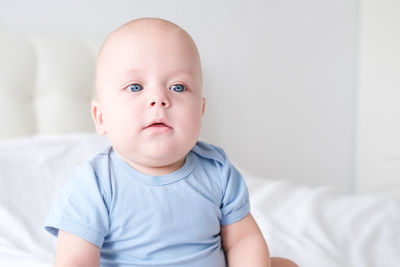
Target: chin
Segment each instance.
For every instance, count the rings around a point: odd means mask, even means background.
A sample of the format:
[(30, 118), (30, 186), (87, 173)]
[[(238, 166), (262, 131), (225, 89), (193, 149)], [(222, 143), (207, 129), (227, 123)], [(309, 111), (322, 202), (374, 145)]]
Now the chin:
[(160, 146), (153, 147), (152, 149), (147, 150), (146, 157), (155, 164), (162, 166), (164, 166), (172, 164), (180, 160), (185, 157), (192, 147), (186, 147), (183, 145), (177, 146), (179, 145), (175, 146), (168, 146), (164, 147)]
[(149, 155), (147, 156), (149, 160), (153, 164), (150, 164), (156, 167), (160, 167), (170, 165), (180, 160), (185, 157), (187, 153), (176, 153), (176, 150), (175, 153), (162, 154), (160, 153)]

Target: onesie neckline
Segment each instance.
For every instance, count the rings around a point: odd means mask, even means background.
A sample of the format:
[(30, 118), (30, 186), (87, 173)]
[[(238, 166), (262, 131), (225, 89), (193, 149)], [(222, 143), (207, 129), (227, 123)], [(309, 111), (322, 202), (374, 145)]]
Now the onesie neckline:
[(140, 172), (132, 167), (123, 159), (111, 148), (110, 155), (111, 160), (130, 176), (135, 179), (137, 179), (141, 182), (150, 185), (158, 186), (170, 184), (174, 183), (186, 177), (191, 173), (195, 166), (197, 159), (195, 154), (191, 150), (187, 155), (184, 163), (181, 168), (171, 173), (165, 175), (159, 176), (148, 175)]

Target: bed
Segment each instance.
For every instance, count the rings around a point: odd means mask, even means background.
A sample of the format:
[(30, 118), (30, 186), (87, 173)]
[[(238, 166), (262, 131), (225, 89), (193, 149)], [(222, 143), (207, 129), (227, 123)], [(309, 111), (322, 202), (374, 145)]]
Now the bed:
[[(0, 149), (0, 266), (9, 267), (35, 266), (40, 267), (51, 266), (54, 260), (56, 239), (44, 231), (42, 226), (51, 204), (76, 165), (93, 155), (109, 144), (107, 138), (98, 136), (93, 131), (88, 110), (93, 91), (93, 68), (98, 42), (91, 40), (75, 40), (44, 36), (17, 36), (1, 33), (2, 57), (8, 65), (0, 64), (0, 110), (1, 114)], [(301, 266), (320, 267), (355, 266), (400, 266), (400, 201), (383, 195), (371, 194), (353, 195), (340, 193), (330, 186), (311, 187), (292, 183), (288, 181), (258, 177), (241, 170), (250, 191), (251, 210), (269, 245), (271, 256), (289, 257)], [(74, 60), (76, 56), (80, 58), (79, 64)]]

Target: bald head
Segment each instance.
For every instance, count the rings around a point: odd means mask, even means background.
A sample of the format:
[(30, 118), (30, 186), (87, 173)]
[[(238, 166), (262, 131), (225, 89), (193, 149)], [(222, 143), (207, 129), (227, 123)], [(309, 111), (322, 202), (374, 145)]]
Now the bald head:
[(108, 46), (125, 35), (133, 35), (140, 39), (140, 35), (155, 33), (160, 32), (180, 34), (186, 38), (195, 47), (196, 47), (193, 40), (189, 34), (179, 26), (169, 21), (157, 18), (141, 18), (139, 19), (133, 20), (121, 26), (112, 32), (105, 40), (103, 44), (100, 49), (98, 57), (101, 58), (102, 54), (106, 51)]
[(165, 59), (163, 53), (169, 53), (168, 49), (165, 49), (167, 45), (175, 43), (176, 49), (181, 49), (182, 53), (186, 53), (185, 56), (190, 63), (202, 83), (202, 76), (200, 58), (195, 42), (187, 32), (177, 25), (169, 21), (157, 18), (141, 18), (129, 22), (121, 26), (111, 33), (105, 40), (100, 49), (97, 60), (96, 73), (96, 88), (97, 96), (100, 97), (104, 85), (102, 81), (103, 77), (108, 74), (107, 68), (113, 64), (117, 55), (123, 56), (124, 53), (129, 54), (134, 49), (140, 55), (149, 55), (149, 51), (153, 57), (159, 57), (160, 61)]
[(202, 83), (201, 66), (198, 52), (194, 42), (188, 33), (173, 23), (159, 19), (138, 19), (130, 22), (118, 28), (107, 37), (99, 53), (96, 71), (96, 86), (98, 99), (92, 101), (92, 114), (98, 134), (108, 135), (115, 151), (133, 167), (143, 172), (153, 175), (162, 175), (179, 169), (182, 165), (187, 154), (194, 146), (200, 134), (202, 116), (204, 115), (205, 100), (202, 94)]

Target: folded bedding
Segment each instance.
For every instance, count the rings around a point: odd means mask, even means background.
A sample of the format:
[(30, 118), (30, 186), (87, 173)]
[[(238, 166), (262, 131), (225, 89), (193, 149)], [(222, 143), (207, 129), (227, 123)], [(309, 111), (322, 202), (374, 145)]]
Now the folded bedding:
[[(272, 256), (280, 256), (292, 258), (301, 266), (333, 267), (338, 266), (400, 266), (400, 202), (373, 195), (342, 195), (330, 187), (314, 188), (293, 184), (286, 181), (267, 179), (242, 172), (250, 191), (251, 210), (261, 229), (268, 243)], [(45, 232), (42, 226), (53, 201), (76, 165), (91, 157), (108, 145), (108, 139), (91, 134), (77, 134), (68, 135), (23, 137), (0, 141), (0, 266), (20, 267), (25, 266), (43, 267), (52, 266), (54, 259), (56, 242), (55, 238)]]

